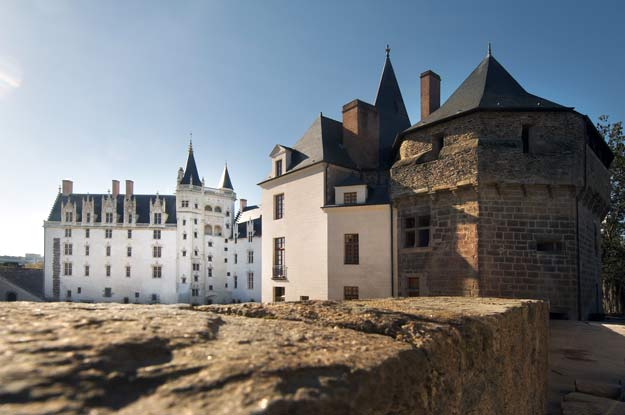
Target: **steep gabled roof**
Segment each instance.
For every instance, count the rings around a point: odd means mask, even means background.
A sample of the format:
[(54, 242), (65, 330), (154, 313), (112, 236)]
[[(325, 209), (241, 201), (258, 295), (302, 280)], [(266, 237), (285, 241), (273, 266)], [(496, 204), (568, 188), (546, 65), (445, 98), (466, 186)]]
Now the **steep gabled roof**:
[(233, 190), (233, 186), (229, 175), (228, 169), (226, 164), (222, 173), (218, 186), (218, 188), (223, 189), (228, 189)]
[(187, 185), (191, 184), (195, 186), (202, 186), (202, 181), (200, 180), (193, 153), (192, 144), (189, 144), (189, 152), (186, 166), (185, 170), (184, 175), (180, 183), (183, 184), (187, 184)]
[(402, 133), (403, 134), (440, 121), (469, 112), (477, 110), (534, 110), (569, 110), (573, 109), (531, 94), (527, 92), (493, 56), (489, 53), (440, 108)]

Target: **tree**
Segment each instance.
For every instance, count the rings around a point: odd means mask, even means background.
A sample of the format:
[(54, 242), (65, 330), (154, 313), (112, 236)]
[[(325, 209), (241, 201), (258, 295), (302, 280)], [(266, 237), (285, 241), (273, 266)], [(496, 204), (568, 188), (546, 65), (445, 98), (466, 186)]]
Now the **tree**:
[(623, 132), (623, 126), (621, 121), (613, 123), (609, 122), (608, 116), (602, 114), (597, 125), (598, 130), (606, 140), (614, 155), (614, 159), (610, 167), (611, 181), (610, 209), (604, 221), (602, 231), (602, 283), (604, 295), (604, 310), (608, 313), (623, 313), (625, 309), (625, 136)]

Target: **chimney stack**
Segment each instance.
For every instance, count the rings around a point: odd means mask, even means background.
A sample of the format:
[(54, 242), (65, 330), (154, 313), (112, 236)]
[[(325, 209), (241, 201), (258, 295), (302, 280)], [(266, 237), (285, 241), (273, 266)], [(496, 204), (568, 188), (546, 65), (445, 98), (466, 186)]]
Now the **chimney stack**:
[(247, 206), (247, 200), (245, 199), (240, 199), (240, 212), (244, 212), (243, 211)]
[(113, 198), (116, 198), (119, 194), (120, 187), (120, 183), (119, 180), (112, 180), (112, 194)]
[(421, 118), (422, 120), (438, 109), (440, 106), (440, 85), (441, 79), (439, 75), (429, 69), (428, 71), (423, 72), (420, 76), (421, 98)]
[(125, 192), (126, 198), (129, 198), (133, 196), (134, 188), (134, 182), (131, 180), (126, 180), (125, 182), (126, 190)]
[(64, 196), (68, 196), (73, 193), (73, 182), (70, 180), (62, 180), (62, 193)]

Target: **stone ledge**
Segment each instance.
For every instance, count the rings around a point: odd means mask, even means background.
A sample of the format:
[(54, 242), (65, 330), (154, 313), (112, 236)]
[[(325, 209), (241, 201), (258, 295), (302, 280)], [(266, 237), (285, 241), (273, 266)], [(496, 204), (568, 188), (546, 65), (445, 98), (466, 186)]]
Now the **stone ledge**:
[(0, 305), (0, 414), (106, 414), (114, 412), (124, 414), (210, 413), (221, 414), (352, 413), (356, 414), (485, 413), (544, 413), (546, 404), (548, 305), (538, 301), (451, 297), (418, 298), (339, 302), (316, 302), (199, 307), (53, 303), (5, 303)]

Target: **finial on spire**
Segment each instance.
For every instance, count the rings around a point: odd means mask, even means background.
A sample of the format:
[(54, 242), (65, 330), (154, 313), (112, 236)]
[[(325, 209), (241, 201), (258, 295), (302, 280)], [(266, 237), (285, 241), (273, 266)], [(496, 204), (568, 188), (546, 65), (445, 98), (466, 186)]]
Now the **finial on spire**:
[(192, 152), (193, 151), (192, 146), (192, 132), (190, 132), (190, 139), (189, 148), (189, 152)]
[(386, 51), (386, 57), (389, 58), (391, 49), (388, 43), (386, 46), (385, 53)]
[(491, 57), (492, 55), (491, 42), (488, 42), (488, 48), (487, 57)]

